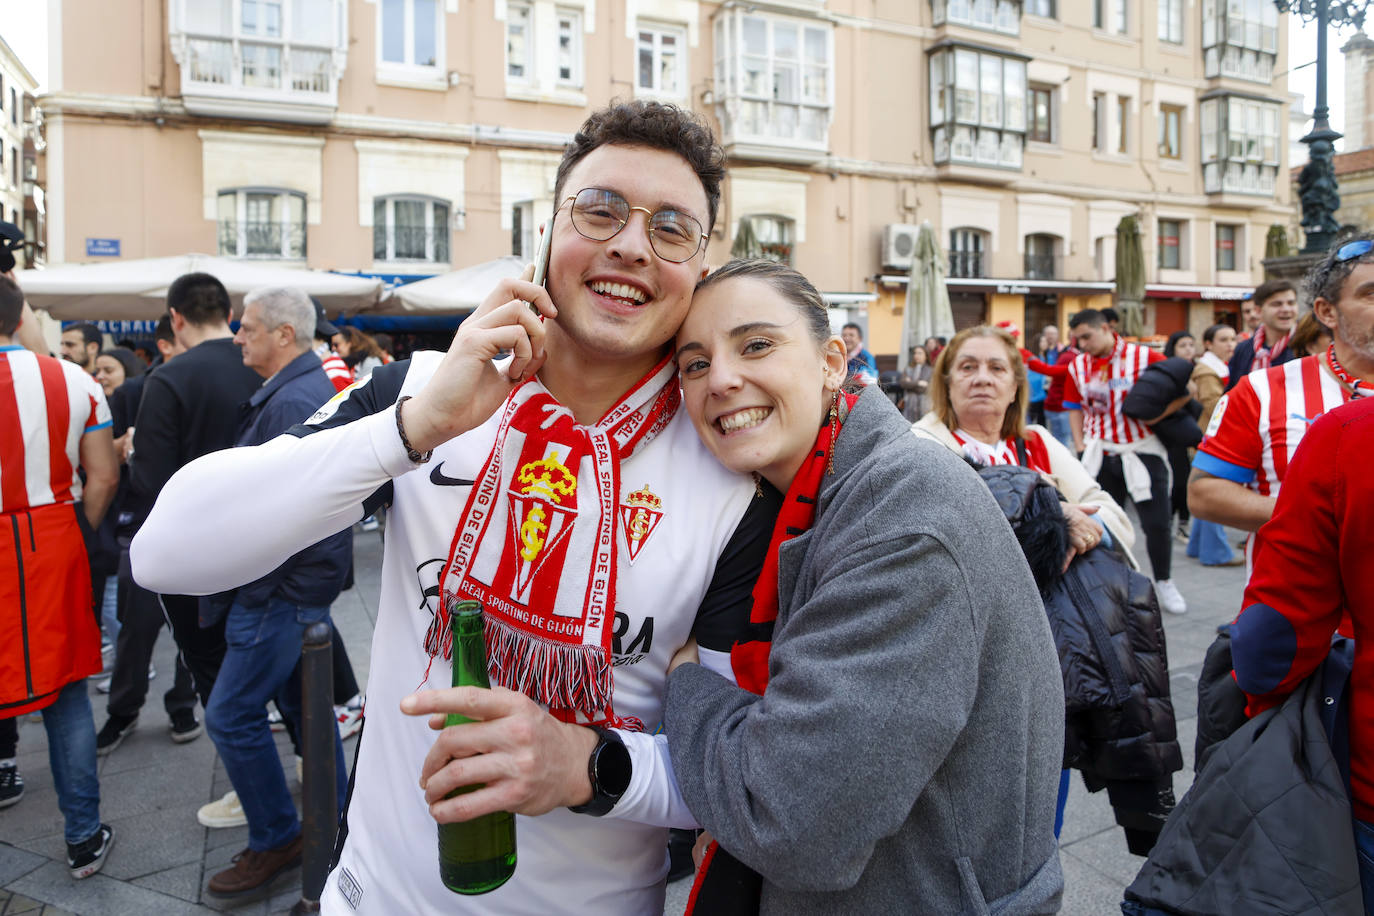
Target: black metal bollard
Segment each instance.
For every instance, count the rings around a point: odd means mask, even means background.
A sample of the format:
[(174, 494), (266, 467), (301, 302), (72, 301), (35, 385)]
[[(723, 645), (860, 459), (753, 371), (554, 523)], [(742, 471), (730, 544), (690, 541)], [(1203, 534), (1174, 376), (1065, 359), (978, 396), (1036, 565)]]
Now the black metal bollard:
[(292, 914), (314, 913), (320, 910), (319, 902), (327, 876), (337, 825), (337, 803), (334, 746), (336, 723), (333, 713), (331, 627), (327, 622), (311, 624), (304, 634), (301, 667), (302, 689), (302, 725), (300, 738), (303, 761), (302, 807), (303, 811), (303, 855), (301, 900), (292, 908)]

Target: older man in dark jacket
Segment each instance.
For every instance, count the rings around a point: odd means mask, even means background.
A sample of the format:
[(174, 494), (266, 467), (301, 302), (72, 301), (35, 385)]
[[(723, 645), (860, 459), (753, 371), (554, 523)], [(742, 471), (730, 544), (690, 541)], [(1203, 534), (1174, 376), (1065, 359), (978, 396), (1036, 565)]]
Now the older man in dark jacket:
[[(211, 599), (214, 614), (225, 614), (227, 652), (207, 710), (206, 722), (249, 824), (249, 846), (230, 867), (209, 879), (208, 891), (216, 896), (232, 897), (255, 891), (301, 860), (301, 829), (266, 718), (265, 705), (275, 697), (287, 716), (299, 724), (299, 677), (295, 674), (304, 630), (313, 622), (328, 621), (330, 606), (344, 585), (351, 554), (351, 531), (346, 529), (295, 554), (263, 578)], [(247, 403), (235, 445), (260, 445), (307, 417), (334, 395), (334, 388), (311, 349), (316, 312), (307, 295), (296, 289), (264, 289), (249, 293), (235, 342), (242, 348), (244, 364), (268, 379)], [(344, 801), (346, 771), (337, 732), (335, 736), (336, 773), (340, 807)], [(251, 537), (251, 532), (226, 532), (226, 537)]]

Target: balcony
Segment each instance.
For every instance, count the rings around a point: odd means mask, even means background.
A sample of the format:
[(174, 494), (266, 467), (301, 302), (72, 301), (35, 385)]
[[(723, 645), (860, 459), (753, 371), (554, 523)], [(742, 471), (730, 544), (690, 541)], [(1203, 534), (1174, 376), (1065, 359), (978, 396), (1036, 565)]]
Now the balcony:
[(1051, 254), (1041, 254), (1025, 253), (1024, 258), (1024, 275), (1026, 279), (1041, 280), (1058, 279), (1060, 272), (1060, 258)]
[(984, 270), (984, 252), (978, 251), (950, 251), (949, 256), (949, 269), (948, 276), (952, 278), (979, 278), (987, 276)]
[[(198, 115), (313, 124), (329, 123), (337, 109), (337, 85), (346, 65), (346, 0), (284, 0), (282, 20), (289, 25), (309, 15), (310, 35), (283, 34), (282, 22), (249, 24), (241, 19), (238, 2), (217, 24), (199, 20), (205, 15), (192, 0), (171, 0), (172, 18), (168, 36), (172, 52), (181, 70), (181, 91), (187, 111)], [(218, 31), (205, 31), (205, 25), (217, 25)], [(258, 34), (245, 34), (253, 28)]]
[(218, 225), (219, 245), (219, 254), (223, 256), (259, 259), (304, 260), (306, 256), (306, 226), (304, 222), (220, 221)]

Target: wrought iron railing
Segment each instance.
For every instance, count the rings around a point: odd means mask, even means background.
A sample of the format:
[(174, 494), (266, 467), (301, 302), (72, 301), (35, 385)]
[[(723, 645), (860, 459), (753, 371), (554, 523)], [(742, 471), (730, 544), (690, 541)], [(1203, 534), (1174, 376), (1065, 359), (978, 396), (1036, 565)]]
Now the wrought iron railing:
[(984, 261), (984, 253), (980, 251), (951, 251), (949, 255), (949, 276), (959, 278), (974, 278), (986, 276), (983, 269)]
[(219, 226), (219, 251), (221, 255), (233, 257), (293, 259), (297, 260), (306, 258), (306, 227), (303, 222), (294, 223), (245, 221), (220, 221)]

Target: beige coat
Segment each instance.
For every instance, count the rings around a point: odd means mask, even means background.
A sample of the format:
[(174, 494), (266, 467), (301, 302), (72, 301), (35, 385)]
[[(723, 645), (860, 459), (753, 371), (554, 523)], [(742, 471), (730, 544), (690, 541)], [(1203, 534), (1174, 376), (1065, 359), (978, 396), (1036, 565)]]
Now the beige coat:
[[(1122, 550), (1132, 569), (1140, 569), (1131, 551), (1135, 539), (1134, 530), (1124, 511), (1085, 469), (1075, 456), (1044, 427), (1036, 424), (1028, 424), (1025, 430), (1036, 434), (1044, 444), (1049, 457), (1051, 469), (1049, 479), (1068, 503), (1098, 506), (1098, 511), (1094, 517), (1100, 520)], [(949, 430), (932, 410), (912, 426), (916, 435), (932, 439), (961, 454), (962, 449)]]

